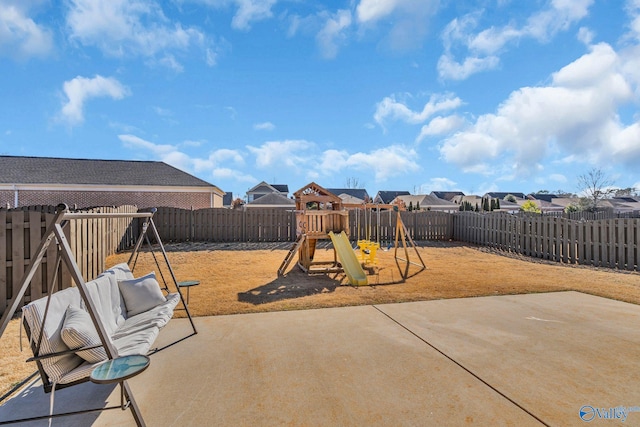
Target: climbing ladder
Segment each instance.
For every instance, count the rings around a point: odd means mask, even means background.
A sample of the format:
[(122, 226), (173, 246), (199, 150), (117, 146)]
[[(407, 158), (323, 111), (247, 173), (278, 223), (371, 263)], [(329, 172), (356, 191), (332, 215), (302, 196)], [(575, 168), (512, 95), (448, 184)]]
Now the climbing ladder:
[(279, 268), (278, 273), (279, 276), (283, 276), (287, 268), (293, 259), (296, 253), (304, 242), (306, 238), (306, 234), (300, 234), (297, 239), (293, 244)]

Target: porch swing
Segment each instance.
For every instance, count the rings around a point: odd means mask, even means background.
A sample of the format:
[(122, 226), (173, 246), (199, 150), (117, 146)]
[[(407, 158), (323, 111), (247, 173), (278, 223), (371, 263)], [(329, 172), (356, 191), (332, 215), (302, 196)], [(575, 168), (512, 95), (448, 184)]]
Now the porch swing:
[[(34, 356), (26, 361), (36, 361), (45, 393), (52, 392), (50, 414), (16, 420), (0, 421), (1, 425), (116, 409), (130, 409), (137, 426), (145, 426), (144, 420), (127, 381), (132, 375), (123, 375), (103, 382), (91, 376), (103, 366), (128, 357), (140, 358), (146, 363), (135, 371), (134, 375), (145, 369), (149, 362), (147, 355), (160, 331), (173, 316), (174, 308), (181, 303), (189, 320), (193, 332), (178, 341), (198, 333), (153, 220), (156, 208), (147, 212), (127, 213), (95, 213), (69, 212), (68, 207), (62, 203), (57, 209), (24, 273), (17, 291), (0, 320), (0, 338), (8, 325), (46, 254), (51, 254), (50, 245), (56, 243), (55, 273), (49, 278), (48, 295), (22, 307), (23, 321)], [(113, 219), (118, 218), (142, 219), (141, 231), (127, 263), (122, 263), (108, 269), (91, 281), (85, 282), (63, 230), (69, 221), (87, 219)], [(120, 405), (53, 414), (53, 395), (58, 390), (91, 380), (95, 382), (119, 383), (121, 390), (121, 401)], [(160, 286), (153, 272), (136, 279), (132, 272), (144, 241), (149, 247), (165, 287)], [(53, 293), (62, 261), (67, 268), (76, 286)], [(148, 235), (149, 230), (159, 247), (172, 283), (177, 292), (171, 293)], [(87, 327), (92, 324), (96, 331)]]

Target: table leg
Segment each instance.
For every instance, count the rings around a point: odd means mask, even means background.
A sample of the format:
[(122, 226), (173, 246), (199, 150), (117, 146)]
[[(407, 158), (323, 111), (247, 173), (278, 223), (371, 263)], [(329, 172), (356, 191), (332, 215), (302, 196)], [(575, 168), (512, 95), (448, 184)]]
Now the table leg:
[(129, 407), (135, 420), (138, 427), (146, 427), (145, 423), (139, 408), (135, 401), (132, 393), (128, 383), (125, 380), (122, 384), (122, 392), (126, 397), (129, 402)]

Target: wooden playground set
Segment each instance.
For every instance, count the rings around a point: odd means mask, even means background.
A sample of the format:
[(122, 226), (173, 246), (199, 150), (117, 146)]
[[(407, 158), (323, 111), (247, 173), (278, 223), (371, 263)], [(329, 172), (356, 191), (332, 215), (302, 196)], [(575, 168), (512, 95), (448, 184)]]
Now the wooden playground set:
[[(381, 247), (380, 242), (371, 240), (370, 226), (364, 239), (355, 240), (360, 254), (359, 260), (349, 238), (349, 212), (345, 207), (341, 198), (313, 182), (294, 192), (296, 207), (296, 239), (278, 269), (278, 275), (282, 277), (297, 254), (299, 268), (308, 274), (345, 273), (351, 285), (360, 286), (370, 284), (362, 265), (370, 264), (375, 267), (378, 251)], [(404, 280), (408, 268), (401, 269), (398, 261), (418, 266), (421, 272), (426, 266), (419, 253), (402, 220), (400, 213), (405, 207), (397, 205), (365, 203), (357, 207), (370, 215), (375, 211), (388, 210), (397, 214), (394, 247), (394, 257)], [(332, 240), (333, 260), (314, 260), (319, 240), (328, 240)], [(419, 262), (415, 262), (410, 259), (409, 247), (413, 249)], [(401, 245), (403, 249), (404, 258), (397, 253)]]

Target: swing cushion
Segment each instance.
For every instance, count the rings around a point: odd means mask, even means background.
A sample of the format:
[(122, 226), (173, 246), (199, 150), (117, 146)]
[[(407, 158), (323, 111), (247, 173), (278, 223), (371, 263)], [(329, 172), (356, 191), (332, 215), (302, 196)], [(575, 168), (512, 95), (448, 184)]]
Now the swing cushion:
[(139, 278), (118, 281), (118, 285), (127, 309), (127, 317), (131, 317), (149, 310), (157, 306), (166, 302), (166, 299), (162, 292), (158, 283), (154, 271), (148, 274)]
[[(64, 343), (71, 349), (75, 349), (94, 346), (102, 344), (97, 331), (88, 312), (80, 308), (70, 304), (66, 311), (61, 333), (61, 337)], [(96, 363), (106, 359), (107, 355), (103, 347), (97, 347), (93, 349), (81, 351), (76, 353), (80, 357), (90, 363)]]
[[(128, 314), (124, 296), (120, 291), (118, 280), (125, 281), (132, 279), (133, 275), (126, 264), (119, 264), (106, 271), (97, 278), (85, 283), (85, 288), (95, 309), (98, 320), (103, 326), (116, 352), (113, 357), (135, 354), (146, 354), (153, 344), (161, 328), (165, 326), (172, 317), (174, 309), (180, 301), (180, 295), (176, 293), (169, 294), (165, 298), (156, 281), (155, 285), (163, 300), (156, 298), (157, 304), (149, 309), (134, 315)], [(29, 327), (31, 343), (37, 343), (42, 325), (47, 300), (50, 300), (39, 356), (79, 348), (93, 342), (97, 335), (96, 330), (83, 330), (78, 326), (76, 317), (84, 316), (76, 311), (87, 311), (87, 326), (92, 323), (85, 303), (77, 287), (71, 287), (42, 298), (23, 306), (24, 319)], [(86, 360), (73, 353), (60, 356), (42, 358), (39, 362), (46, 376), (42, 378), (45, 384), (68, 384), (78, 381), (87, 381), (95, 364), (92, 362), (98, 358), (97, 354), (87, 355), (84, 351), (80, 351)], [(68, 328), (64, 335), (72, 335), (72, 341), (67, 337), (63, 340), (63, 329)], [(79, 345), (81, 335), (86, 341)], [(89, 351), (101, 350), (107, 353), (102, 347)]]

